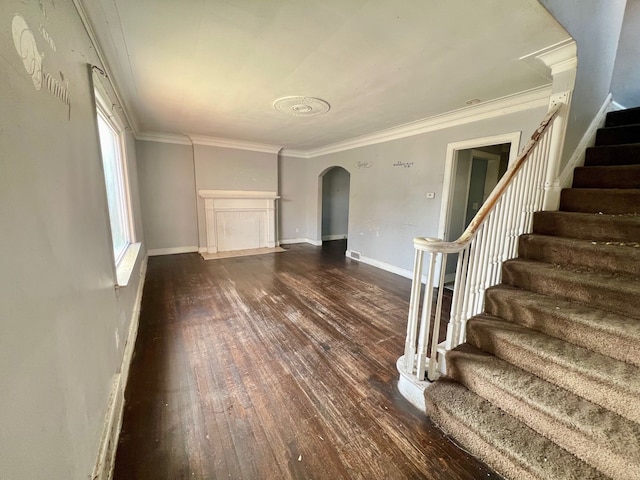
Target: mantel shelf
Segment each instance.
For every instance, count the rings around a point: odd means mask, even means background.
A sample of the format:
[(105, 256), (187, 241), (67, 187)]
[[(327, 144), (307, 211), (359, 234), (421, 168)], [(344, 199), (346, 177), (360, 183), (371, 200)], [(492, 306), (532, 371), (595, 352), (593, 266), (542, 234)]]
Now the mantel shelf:
[(242, 191), (220, 190), (199, 190), (198, 193), (200, 197), (207, 199), (259, 199), (276, 200), (280, 198), (274, 191)]

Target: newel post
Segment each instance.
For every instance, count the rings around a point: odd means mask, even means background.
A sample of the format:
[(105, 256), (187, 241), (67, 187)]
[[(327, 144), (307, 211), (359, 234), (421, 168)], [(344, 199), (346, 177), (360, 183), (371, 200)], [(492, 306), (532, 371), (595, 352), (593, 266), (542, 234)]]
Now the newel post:
[(552, 124), (548, 154), (543, 210), (556, 210), (559, 205), (561, 188), (559, 176), (560, 175), (564, 142), (568, 123), (571, 99), (575, 83), (577, 68), (577, 50), (575, 41), (568, 40), (529, 55), (528, 59), (534, 58), (540, 61), (550, 70), (552, 83), (552, 92), (549, 104), (549, 109), (556, 105), (562, 106)]

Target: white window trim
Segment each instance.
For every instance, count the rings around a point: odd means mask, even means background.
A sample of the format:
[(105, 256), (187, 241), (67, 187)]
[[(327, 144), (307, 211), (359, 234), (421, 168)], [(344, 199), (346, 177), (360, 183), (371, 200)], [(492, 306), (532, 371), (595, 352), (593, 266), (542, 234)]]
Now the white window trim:
[[(133, 219), (134, 219), (132, 207), (128, 166), (128, 161), (125, 134), (125, 124), (117, 112), (113, 110), (114, 105), (95, 72), (92, 73), (95, 98), (96, 112), (103, 115), (115, 129), (118, 136), (121, 161), (122, 176), (124, 185), (124, 190), (122, 194), (126, 211), (126, 226), (128, 238), (128, 244), (119, 257), (115, 258), (109, 213), (107, 210), (108, 225), (111, 248), (111, 254), (113, 259), (115, 288), (127, 286), (131, 278), (141, 247), (141, 243), (136, 241)], [(99, 145), (101, 153), (103, 148)]]

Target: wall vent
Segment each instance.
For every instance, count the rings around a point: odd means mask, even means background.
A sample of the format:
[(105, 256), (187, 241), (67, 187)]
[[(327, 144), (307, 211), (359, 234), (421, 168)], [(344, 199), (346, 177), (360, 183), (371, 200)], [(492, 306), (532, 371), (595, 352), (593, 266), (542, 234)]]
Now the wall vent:
[(360, 260), (361, 254), (360, 252), (351, 250), (350, 253), (350, 257), (356, 260)]

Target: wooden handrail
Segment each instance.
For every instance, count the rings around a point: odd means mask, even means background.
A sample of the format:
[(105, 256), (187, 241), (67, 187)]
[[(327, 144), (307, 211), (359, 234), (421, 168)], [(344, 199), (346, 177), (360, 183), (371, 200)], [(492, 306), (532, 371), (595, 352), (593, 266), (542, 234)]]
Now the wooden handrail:
[(424, 251), (431, 252), (454, 253), (460, 252), (469, 244), (488, 215), (493, 209), (510, 183), (522, 167), (541, 136), (548, 128), (562, 106), (559, 104), (552, 107), (533, 134), (528, 142), (513, 164), (507, 170), (460, 237), (453, 241), (445, 241), (441, 239), (426, 237), (417, 237), (413, 239), (415, 248)]

